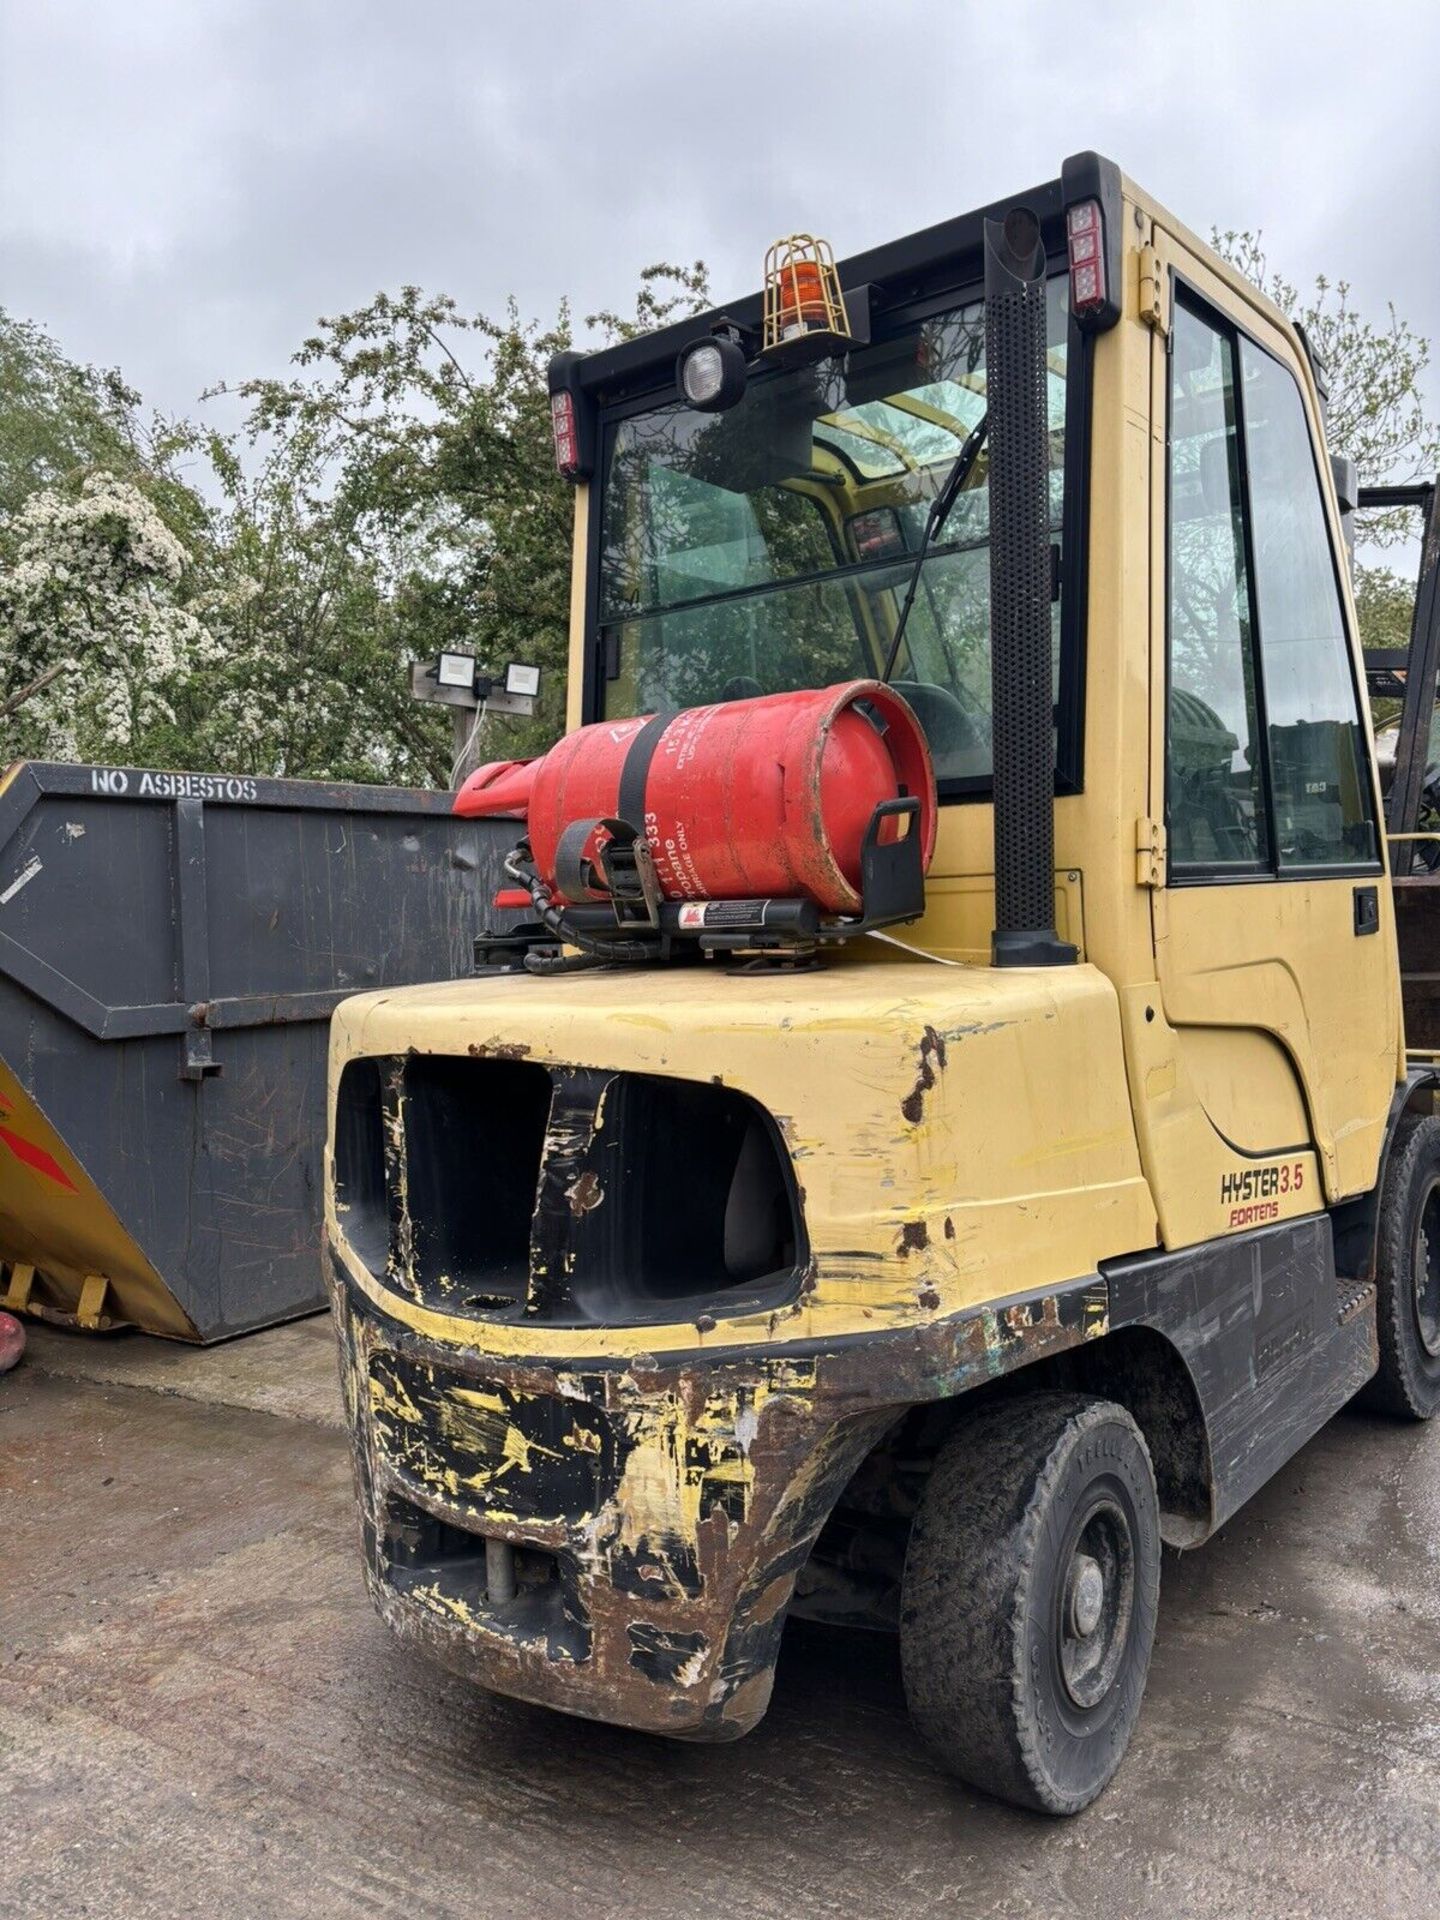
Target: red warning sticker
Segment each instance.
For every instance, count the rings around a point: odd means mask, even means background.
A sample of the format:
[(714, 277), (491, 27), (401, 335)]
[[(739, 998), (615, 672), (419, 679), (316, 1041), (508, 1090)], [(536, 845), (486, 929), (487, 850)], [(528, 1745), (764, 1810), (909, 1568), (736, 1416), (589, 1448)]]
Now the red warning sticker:
[(20, 1136), (5, 1126), (0, 1125), (0, 1141), (20, 1161), (69, 1191), (76, 1191), (74, 1184), (53, 1156), (44, 1149)]

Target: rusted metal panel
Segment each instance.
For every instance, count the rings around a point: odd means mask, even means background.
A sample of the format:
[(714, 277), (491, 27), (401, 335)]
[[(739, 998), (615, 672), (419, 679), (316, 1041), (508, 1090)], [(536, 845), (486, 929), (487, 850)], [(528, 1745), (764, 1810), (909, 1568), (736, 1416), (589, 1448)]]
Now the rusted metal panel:
[[(1151, 1328), (1172, 1345), (1195, 1392), (1174, 1417), (1192, 1422), (1208, 1499), (1184, 1537), (1191, 1543), (1224, 1521), (1375, 1369), (1371, 1290), (1338, 1283), (1327, 1218), (1284, 1224), (1204, 1248), (1107, 1264), (1104, 1275), (915, 1327), (839, 1340), (584, 1361), (509, 1357), (492, 1352), (432, 1342), (380, 1314), (333, 1261), (330, 1270), (356, 1458), (370, 1593), (392, 1629), (475, 1682), (562, 1710), (697, 1739), (738, 1738), (763, 1715), (794, 1584), (836, 1502), (878, 1440), (912, 1408), (953, 1399), (1033, 1364), (1069, 1354), (1104, 1355), (1112, 1331)], [(523, 1582), (512, 1599), (487, 1593), (484, 1543), (499, 1540), (519, 1548)]]
[[(330, 1270), (352, 1433), (370, 1593), (393, 1629), (473, 1681), (566, 1711), (702, 1740), (734, 1739), (764, 1714), (793, 1583), (837, 1497), (885, 1428), (911, 1404), (942, 1399), (1103, 1334), (1108, 1326), (1106, 1285), (1097, 1279), (904, 1332), (889, 1331), (821, 1347), (802, 1343), (761, 1353), (719, 1350), (670, 1361), (641, 1352), (614, 1363), (522, 1360), (429, 1342), (375, 1312), (332, 1261)], [(486, 1591), (484, 1540), (505, 1540), (520, 1549), (521, 1584), (513, 1599), (493, 1603)]]

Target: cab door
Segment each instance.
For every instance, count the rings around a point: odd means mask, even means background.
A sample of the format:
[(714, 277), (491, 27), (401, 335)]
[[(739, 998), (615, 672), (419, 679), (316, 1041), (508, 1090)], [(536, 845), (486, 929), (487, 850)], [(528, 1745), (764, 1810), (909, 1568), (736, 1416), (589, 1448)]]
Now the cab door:
[(1312, 383), (1287, 337), (1167, 234), (1154, 235), (1170, 290), (1168, 331), (1155, 337), (1154, 405), (1165, 424), (1154, 506), (1163, 520), (1163, 748), (1152, 765), (1152, 810), (1166, 827), (1164, 881), (1152, 896), (1157, 985), (1178, 1074), (1229, 1155), (1214, 1194), (1190, 1220), (1224, 1232), (1329, 1202), (1372, 1186), (1399, 1058), (1399, 1010), (1393, 926), (1367, 720), (1362, 707), (1350, 600)]

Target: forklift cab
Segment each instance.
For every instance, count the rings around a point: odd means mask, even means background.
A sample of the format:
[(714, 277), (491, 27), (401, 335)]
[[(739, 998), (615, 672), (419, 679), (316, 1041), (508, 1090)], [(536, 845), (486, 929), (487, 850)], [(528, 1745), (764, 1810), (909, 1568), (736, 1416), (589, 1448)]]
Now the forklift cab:
[[(598, 718), (615, 718), (881, 673), (931, 503), (986, 408), (983, 303), (974, 300), (916, 312), (882, 340), (816, 366), (783, 367), (753, 382), (733, 409), (706, 415), (668, 398), (620, 418), (606, 436), (600, 529), (602, 675)], [(926, 728), (942, 793), (974, 791), (988, 784), (991, 767), (987, 460), (982, 451), (925, 566), (891, 679)], [(1054, 652), (1058, 663), (1066, 400), (1067, 304), (1065, 275), (1049, 280), (1048, 318), (1052, 528), (1055, 544)]]

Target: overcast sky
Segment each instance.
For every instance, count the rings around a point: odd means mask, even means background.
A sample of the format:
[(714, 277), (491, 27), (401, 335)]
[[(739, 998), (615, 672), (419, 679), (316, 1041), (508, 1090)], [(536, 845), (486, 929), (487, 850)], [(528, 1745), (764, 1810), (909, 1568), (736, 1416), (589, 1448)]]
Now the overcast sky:
[(1319, 270), (1352, 280), (1362, 305), (1396, 307), (1439, 346), (1440, 6), (1382, 0), (1139, 5), (1107, 0), (705, 0), (0, 0), (0, 304), (44, 323), (74, 357), (120, 366), (153, 404), (186, 412), (208, 382), (279, 370), (316, 318), (410, 281), (492, 310), (514, 291), (526, 312), (548, 317), (567, 291), (579, 312), (629, 302), (638, 269), (655, 258), (707, 259), (718, 298), (754, 287), (765, 244), (798, 226), (828, 235), (843, 255), (1054, 175), (1064, 154), (1089, 146), (1111, 156), (1195, 228), (1262, 226), (1272, 261), (1302, 283)]

